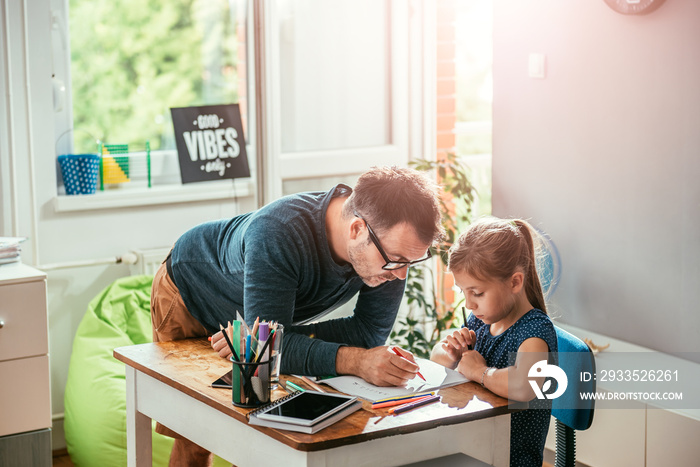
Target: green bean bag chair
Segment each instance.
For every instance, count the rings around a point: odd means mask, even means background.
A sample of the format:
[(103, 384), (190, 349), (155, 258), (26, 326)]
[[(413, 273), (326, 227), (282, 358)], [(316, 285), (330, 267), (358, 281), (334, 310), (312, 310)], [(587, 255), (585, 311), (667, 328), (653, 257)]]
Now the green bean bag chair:
[[(121, 467), (127, 465), (126, 444), (126, 404), (125, 365), (113, 357), (114, 348), (130, 345), (151, 342), (150, 295), (153, 276), (132, 276), (119, 279), (105, 289), (91, 301), (75, 335), (64, 398), (65, 412), (64, 426), (67, 449), (75, 466)], [(153, 466), (167, 466), (174, 439), (152, 432)], [(214, 465), (227, 466), (231, 465), (216, 457)]]

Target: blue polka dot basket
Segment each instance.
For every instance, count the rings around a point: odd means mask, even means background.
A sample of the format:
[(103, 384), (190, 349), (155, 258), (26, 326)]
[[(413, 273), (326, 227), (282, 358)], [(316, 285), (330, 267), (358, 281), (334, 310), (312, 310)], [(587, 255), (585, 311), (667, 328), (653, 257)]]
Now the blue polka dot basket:
[(58, 156), (58, 161), (60, 165), (66, 192), (67, 195), (94, 194), (96, 191), (98, 178), (100, 157), (95, 154), (69, 154)]

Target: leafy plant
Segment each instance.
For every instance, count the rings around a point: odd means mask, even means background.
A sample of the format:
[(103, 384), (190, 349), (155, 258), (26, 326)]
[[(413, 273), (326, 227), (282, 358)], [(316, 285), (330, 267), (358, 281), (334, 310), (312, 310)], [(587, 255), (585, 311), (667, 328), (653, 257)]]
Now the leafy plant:
[(71, 81), (72, 85), (74, 127), (83, 131), (74, 133), (76, 149), (90, 153), (96, 150), (95, 139), (115, 143), (129, 143), (150, 140), (154, 150), (174, 147), (171, 119), (169, 108), (238, 102), (239, 65), (237, 55), (240, 44), (235, 38), (235, 3), (224, 0), (128, 0), (110, 1), (70, 0)]
[(438, 260), (434, 268), (422, 267), (413, 267), (408, 270), (405, 295), (410, 308), (407, 316), (399, 321), (392, 332), (390, 337), (392, 344), (398, 345), (409, 350), (418, 356), (427, 358), (435, 344), (439, 341), (441, 332), (453, 326), (455, 319), (455, 310), (452, 303), (447, 301), (445, 290), (446, 269), (449, 249), (459, 235), (459, 227), (465, 227), (470, 220), (474, 201), (475, 189), (469, 180), (467, 168), (458, 162), (456, 154), (447, 154), (445, 158), (437, 161), (425, 160), (416, 160), (409, 164), (417, 170), (435, 172), (444, 190), (444, 195), (440, 202), (442, 221), (446, 234), (445, 240), (431, 248), (431, 252)]

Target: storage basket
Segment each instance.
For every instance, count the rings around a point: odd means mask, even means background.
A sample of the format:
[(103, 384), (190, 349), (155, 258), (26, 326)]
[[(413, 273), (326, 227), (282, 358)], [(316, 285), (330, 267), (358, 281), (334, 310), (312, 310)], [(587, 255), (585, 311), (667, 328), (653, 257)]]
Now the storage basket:
[(94, 194), (97, 187), (100, 157), (95, 154), (68, 154), (58, 156), (58, 161), (60, 165), (66, 191), (66, 195)]
[(144, 150), (135, 152), (130, 152), (130, 148), (129, 144), (108, 144), (101, 142), (98, 143), (98, 152), (101, 156), (101, 161), (99, 169), (99, 188), (102, 192), (108, 186), (112, 188), (121, 187), (146, 187), (151, 188), (151, 173), (150, 142), (146, 140)]

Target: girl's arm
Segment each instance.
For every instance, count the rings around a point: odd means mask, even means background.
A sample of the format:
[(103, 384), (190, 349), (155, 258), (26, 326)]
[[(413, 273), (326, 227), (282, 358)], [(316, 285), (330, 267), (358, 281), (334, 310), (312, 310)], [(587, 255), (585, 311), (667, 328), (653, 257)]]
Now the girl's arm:
[(463, 352), (467, 351), (470, 345), (473, 346), (476, 340), (475, 332), (466, 328), (462, 328), (455, 331), (436, 344), (432, 350), (430, 359), (448, 368), (455, 369), (462, 356)]
[[(515, 364), (510, 367), (499, 369), (488, 368), (484, 359), (477, 351), (468, 351), (463, 354), (458, 366), (458, 371), (471, 380), (481, 384), (494, 393), (502, 397), (518, 401), (530, 401), (536, 396), (528, 381), (528, 372), (535, 363), (542, 360), (547, 360), (549, 348), (543, 339), (532, 337), (524, 341), (518, 349)], [(544, 382), (544, 378), (536, 378), (537, 385), (541, 388)]]

